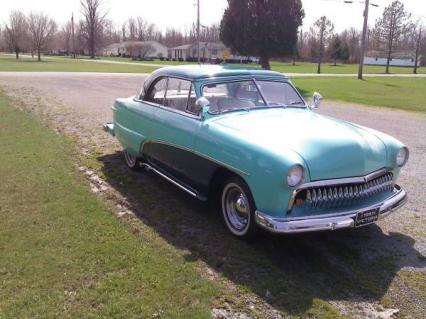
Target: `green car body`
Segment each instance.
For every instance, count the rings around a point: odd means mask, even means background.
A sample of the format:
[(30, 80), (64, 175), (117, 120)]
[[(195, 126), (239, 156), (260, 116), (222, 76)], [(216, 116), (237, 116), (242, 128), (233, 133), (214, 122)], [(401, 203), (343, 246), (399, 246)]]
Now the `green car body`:
[[(192, 195), (202, 200), (208, 197), (218, 178), (226, 174), (234, 174), (243, 180), (249, 188), (255, 204), (257, 224), (273, 232), (287, 233), (355, 227), (360, 213), (366, 213), (358, 223), (360, 226), (384, 217), (407, 201), (405, 192), (395, 183), (400, 171), (396, 158), (401, 149), (406, 150), (405, 146), (394, 138), (380, 132), (341, 120), (321, 115), (313, 111), (306, 103), (301, 107), (283, 107), (244, 109), (215, 114), (209, 111), (209, 106), (205, 104), (198, 115), (144, 101), (144, 96), (159, 79), (170, 78), (184, 79), (192, 82), (193, 99), (202, 97), (204, 86), (215, 83), (251, 80), (284, 82), (292, 85), (288, 78), (277, 72), (216, 66), (187, 66), (164, 68), (156, 71), (146, 80), (140, 94), (134, 97), (117, 99), (113, 107), (114, 121), (105, 125), (105, 129), (117, 137), (126, 152), (140, 159), (148, 166)], [(303, 180), (296, 186), (289, 186), (287, 178), (290, 169), (296, 165), (303, 167)]]

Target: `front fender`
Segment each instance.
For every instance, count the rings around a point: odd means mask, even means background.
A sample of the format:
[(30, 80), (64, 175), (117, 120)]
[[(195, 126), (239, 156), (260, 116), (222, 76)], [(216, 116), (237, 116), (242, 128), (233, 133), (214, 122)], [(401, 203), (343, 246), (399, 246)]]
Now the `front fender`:
[(257, 209), (270, 215), (278, 217), (283, 216), (286, 212), (289, 200), (294, 189), (287, 185), (286, 179), (287, 173), (290, 167), (295, 164), (301, 164), (305, 169), (306, 174), (305, 178), (309, 181), (309, 173), (306, 164), (301, 156), (297, 153), (289, 149), (285, 152), (276, 153), (258, 144), (252, 143), (243, 136), (240, 136), (230, 129), (217, 126), (207, 121), (201, 127), (196, 143), (195, 148), (198, 152), (214, 159), (231, 169), (246, 181), (252, 193)]

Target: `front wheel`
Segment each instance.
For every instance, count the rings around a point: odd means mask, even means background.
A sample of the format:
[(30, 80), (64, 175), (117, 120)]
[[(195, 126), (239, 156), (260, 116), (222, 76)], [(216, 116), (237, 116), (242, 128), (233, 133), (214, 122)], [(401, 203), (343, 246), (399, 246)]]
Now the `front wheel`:
[(230, 232), (237, 237), (247, 240), (254, 240), (258, 232), (258, 227), (255, 221), (255, 205), (250, 190), (244, 181), (237, 177), (232, 177), (227, 179), (222, 190), (221, 203), (221, 209), (225, 223)]
[(136, 170), (140, 169), (140, 159), (134, 155), (125, 150), (123, 151), (124, 155), (124, 158), (127, 166), (132, 170)]

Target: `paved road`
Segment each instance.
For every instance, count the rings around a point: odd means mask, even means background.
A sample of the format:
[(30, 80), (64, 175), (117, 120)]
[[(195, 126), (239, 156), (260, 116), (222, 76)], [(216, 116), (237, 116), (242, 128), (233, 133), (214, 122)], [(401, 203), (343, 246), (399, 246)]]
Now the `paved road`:
[[(398, 269), (410, 269), (418, 271), (426, 271), (425, 260), (419, 259), (420, 255), (426, 256), (426, 198), (425, 194), (426, 174), (424, 167), (426, 160), (426, 115), (375, 107), (367, 107), (359, 105), (326, 101), (318, 111), (323, 114), (344, 119), (377, 129), (394, 136), (407, 144), (411, 152), (409, 162), (401, 174), (400, 183), (409, 193), (409, 203), (401, 210), (378, 224), (385, 235), (372, 231), (370, 239), (363, 239), (354, 246), (365, 246), (362, 259), (376, 258), (382, 254), (394, 255), (398, 260)], [(0, 88), (6, 88), (8, 93), (17, 97), (25, 102), (26, 107), (48, 117), (55, 128), (77, 137), (83, 152), (89, 151), (92, 145), (100, 146), (107, 153), (112, 154), (120, 148), (115, 139), (104, 133), (100, 128), (103, 123), (110, 120), (112, 115), (111, 107), (115, 98), (133, 95), (138, 92), (146, 75), (136, 74), (58, 73), (0, 73)], [(422, 313), (425, 306), (424, 300), (410, 297), (413, 301), (406, 307), (415, 307), (417, 313)], [(412, 296), (410, 291), (406, 292), (401, 288), (393, 289), (395, 295)], [(215, 254), (223, 253), (215, 246), (200, 254), (210, 256), (212, 249), (216, 249)], [(352, 300), (347, 309), (362, 309), (366, 303), (354, 306)], [(323, 244), (314, 247), (320, 251), (327, 250), (329, 243)], [(338, 261), (330, 259), (343, 269), (347, 266)], [(387, 285), (380, 288), (382, 293), (387, 292)], [(344, 243), (352, 247), (350, 242)], [(290, 255), (294, 259), (299, 257)], [(209, 232), (205, 229), (199, 231)], [(328, 255), (331, 259), (334, 255)]]

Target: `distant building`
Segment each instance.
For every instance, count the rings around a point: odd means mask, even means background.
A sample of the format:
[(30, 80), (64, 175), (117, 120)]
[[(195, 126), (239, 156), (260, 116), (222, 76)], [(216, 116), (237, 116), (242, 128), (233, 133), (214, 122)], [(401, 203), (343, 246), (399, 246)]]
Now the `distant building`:
[(156, 41), (125, 41), (123, 42), (110, 44), (103, 49), (103, 56), (122, 56), (140, 58), (158, 58), (167, 57), (168, 53), (167, 47), (160, 43)]
[[(248, 57), (233, 55), (231, 54), (229, 49), (221, 42), (200, 42), (200, 59), (204, 61), (220, 60), (224, 59), (225, 56), (226, 60), (240, 61), (246, 61), (250, 59)], [(168, 53), (167, 57), (170, 59), (187, 61), (194, 60), (198, 60), (198, 46), (196, 42), (192, 44), (187, 44), (174, 47), (168, 49)], [(254, 58), (250, 58), (251, 61), (255, 61), (259, 59)]]
[[(415, 62), (413, 57), (410, 53), (404, 52), (400, 52), (396, 53), (393, 53), (390, 62), (390, 66), (409, 67), (415, 67)], [(386, 66), (387, 62), (387, 57), (383, 52), (375, 51), (369, 51), (364, 58), (364, 65), (375, 65)], [(417, 66), (420, 67), (421, 62), (421, 56), (419, 56)]]

